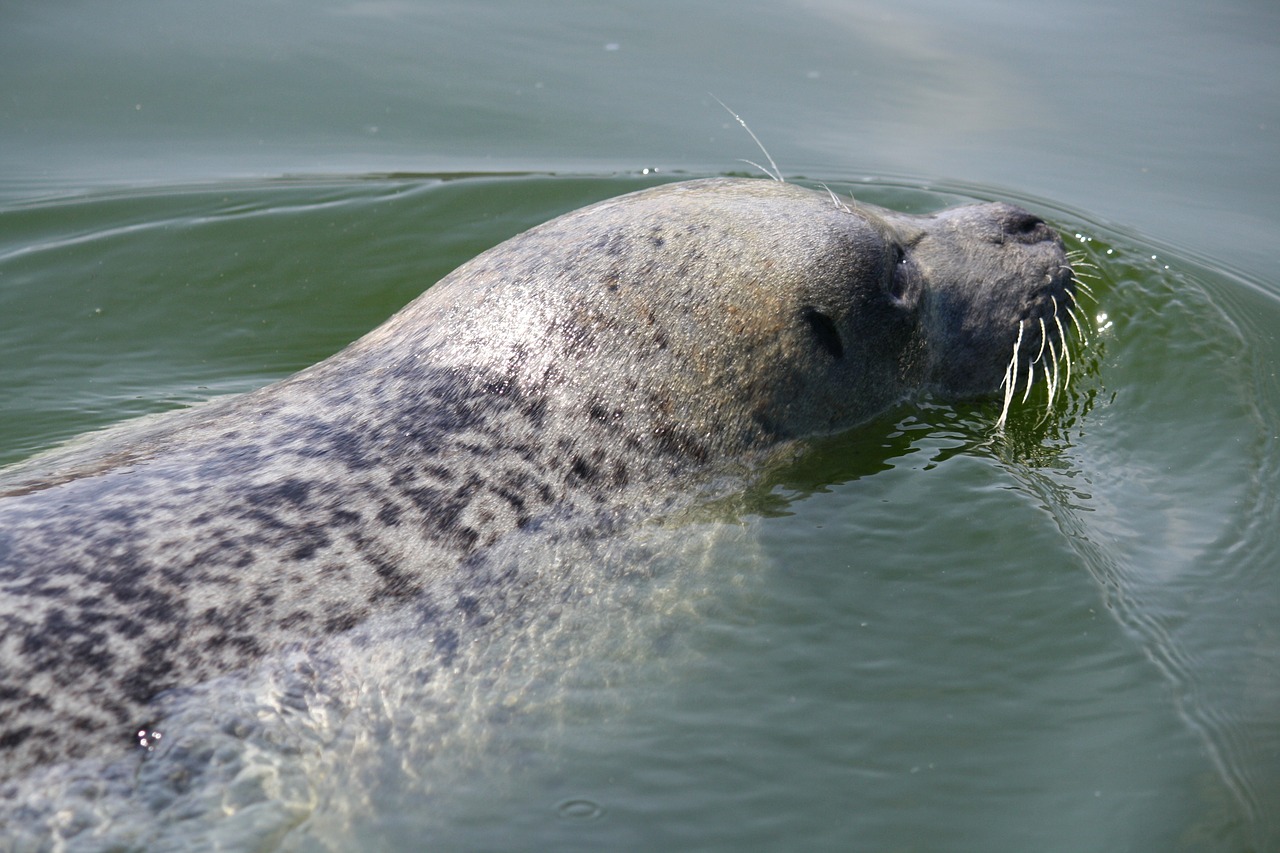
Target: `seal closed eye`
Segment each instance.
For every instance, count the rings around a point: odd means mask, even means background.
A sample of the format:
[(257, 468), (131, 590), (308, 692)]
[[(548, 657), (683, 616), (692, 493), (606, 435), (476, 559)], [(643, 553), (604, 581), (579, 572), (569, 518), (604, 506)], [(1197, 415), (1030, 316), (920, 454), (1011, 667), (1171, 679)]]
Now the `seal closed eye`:
[(1058, 314), (1073, 305), (1072, 275), (1060, 239), (1042, 221), (1011, 205), (972, 205), (925, 216), (833, 203), (829, 195), (770, 180), (711, 179), (656, 187), (577, 210), (518, 235), (460, 267), (382, 325), (328, 360), (263, 389), (122, 430), (12, 470), (0, 480), (0, 765), (10, 778), (41, 764), (117, 751), (158, 714), (155, 697), (167, 690), (201, 684), (397, 608), (414, 607), (443, 661), (463, 638), (538, 604), (536, 567), (489, 562), (496, 548), (531, 534), (606, 532), (694, 498), (702, 484), (743, 473), (792, 439), (846, 429), (921, 391), (952, 399), (1027, 386), (1065, 351)]

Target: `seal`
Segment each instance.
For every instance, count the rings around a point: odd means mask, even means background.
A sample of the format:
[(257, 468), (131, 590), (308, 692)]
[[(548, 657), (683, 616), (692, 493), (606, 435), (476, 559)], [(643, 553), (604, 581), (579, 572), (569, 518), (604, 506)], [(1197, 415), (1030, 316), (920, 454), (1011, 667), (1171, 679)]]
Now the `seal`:
[(467, 262), (381, 326), (334, 356), (274, 385), (121, 430), (10, 471), (0, 483), (0, 762), (6, 777), (77, 757), (120, 754), (161, 714), (157, 697), (249, 667), (266, 657), (354, 628), (388, 609), (412, 607), (444, 658), (463, 636), (523, 607), (540, 577), (535, 567), (490, 559), (495, 547), (525, 534), (595, 536), (678, 504), (728, 471), (748, 472), (797, 439), (847, 429), (916, 394), (955, 398), (1014, 391), (1046, 376), (1055, 384), (1075, 283), (1061, 239), (1044, 221), (1013, 205), (985, 203), (918, 217), (842, 201), (829, 194), (770, 180), (710, 179), (662, 186), (598, 203), (536, 227)]

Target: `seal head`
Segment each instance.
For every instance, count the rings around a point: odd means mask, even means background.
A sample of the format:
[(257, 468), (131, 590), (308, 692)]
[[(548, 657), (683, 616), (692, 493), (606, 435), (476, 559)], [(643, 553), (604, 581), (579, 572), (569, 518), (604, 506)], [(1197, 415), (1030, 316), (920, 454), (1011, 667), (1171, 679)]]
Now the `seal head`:
[(1007, 383), (1026, 376), (1038, 357), (1050, 369), (1064, 353), (1068, 312), (1074, 304), (1074, 276), (1058, 234), (1040, 218), (1017, 206), (996, 203), (955, 208), (928, 217), (908, 217), (887, 211), (877, 214), (893, 232), (898, 256), (896, 290), (903, 294), (917, 294), (918, 330), (928, 356), (924, 386), (943, 398), (954, 399), (991, 394)]
[(416, 308), (432, 310), (438, 298), (452, 306), (450, 316), (422, 316), (413, 306), (387, 327), (396, 337), (419, 337), (434, 359), (501, 374), (505, 381), (549, 392), (558, 401), (635, 421), (634, 432), (678, 435), (702, 456), (733, 454), (776, 440), (836, 431), (864, 421), (893, 403), (924, 390), (952, 400), (999, 391), (1021, 335), (1019, 376), (1045, 345), (1062, 354), (1062, 321), (1053, 318), (1072, 301), (1073, 277), (1059, 236), (1040, 219), (1011, 204), (972, 205), (920, 217), (837, 200), (819, 192), (772, 181), (715, 179), (670, 185), (606, 201), (533, 229), (444, 279)]

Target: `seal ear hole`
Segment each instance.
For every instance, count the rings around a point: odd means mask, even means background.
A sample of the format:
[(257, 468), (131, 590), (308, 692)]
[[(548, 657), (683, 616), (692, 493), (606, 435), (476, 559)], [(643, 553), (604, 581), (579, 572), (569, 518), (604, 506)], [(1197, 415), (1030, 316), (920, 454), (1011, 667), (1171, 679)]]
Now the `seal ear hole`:
[(828, 315), (813, 307), (807, 307), (802, 310), (802, 318), (808, 326), (817, 344), (834, 358), (839, 359), (843, 357), (844, 351), (843, 341), (834, 320)]

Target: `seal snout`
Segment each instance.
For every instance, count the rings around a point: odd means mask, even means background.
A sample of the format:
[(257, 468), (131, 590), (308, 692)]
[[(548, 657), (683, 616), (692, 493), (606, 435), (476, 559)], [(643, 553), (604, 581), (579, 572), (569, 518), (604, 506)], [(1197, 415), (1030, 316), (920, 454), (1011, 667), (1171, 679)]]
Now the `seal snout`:
[(1005, 204), (994, 204), (992, 215), (1005, 239), (1026, 244), (1046, 242), (1060, 243), (1060, 238), (1056, 231), (1047, 224), (1044, 219), (1017, 205)]

